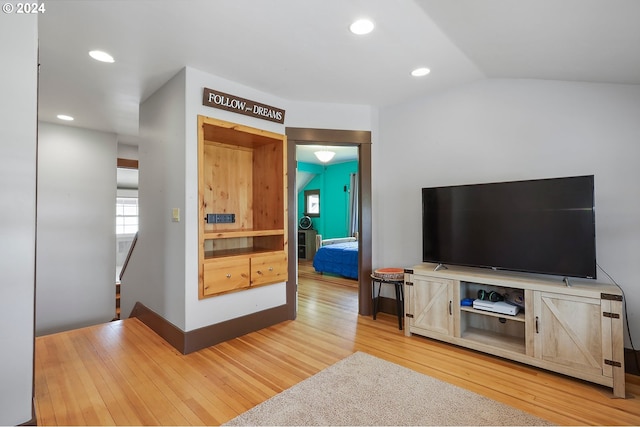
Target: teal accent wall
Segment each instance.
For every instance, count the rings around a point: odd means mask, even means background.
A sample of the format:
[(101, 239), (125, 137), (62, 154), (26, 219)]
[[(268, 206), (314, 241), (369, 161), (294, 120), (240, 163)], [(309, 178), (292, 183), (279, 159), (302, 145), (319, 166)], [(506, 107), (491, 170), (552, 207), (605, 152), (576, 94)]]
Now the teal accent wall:
[(318, 173), (298, 194), (298, 219), (303, 216), (304, 206), (304, 190), (320, 190), (320, 217), (312, 217), (313, 228), (326, 239), (344, 237), (348, 236), (348, 209), (350, 185), (350, 174), (358, 172), (358, 161), (353, 161), (326, 166), (321, 166), (298, 162), (298, 169)]
[(312, 173), (319, 174), (323, 173), (325, 168), (324, 166), (310, 163), (302, 162), (297, 162), (297, 168), (299, 171)]

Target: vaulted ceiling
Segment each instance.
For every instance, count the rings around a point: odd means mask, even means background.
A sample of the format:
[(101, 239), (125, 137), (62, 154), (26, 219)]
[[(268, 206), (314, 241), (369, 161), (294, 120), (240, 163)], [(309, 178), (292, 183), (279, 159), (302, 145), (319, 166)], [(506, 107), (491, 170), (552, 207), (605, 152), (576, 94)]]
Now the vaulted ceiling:
[[(55, 122), (57, 113), (75, 116), (72, 125), (117, 133), (122, 141), (135, 140), (138, 130), (138, 105), (186, 65), (290, 100), (387, 106), (432, 94), (483, 78), (527, 78), (629, 84), (640, 84), (640, 1), (634, 0), (151, 0), (119, 1), (115, 0), (46, 1), (46, 12), (39, 15), (40, 60), (39, 119)], [(356, 37), (347, 30), (352, 21), (365, 16), (377, 26), (371, 34)], [(104, 65), (87, 56), (92, 49), (102, 49), (115, 56), (115, 63)], [(422, 78), (411, 77), (410, 71), (419, 66), (429, 67), (432, 73)]]

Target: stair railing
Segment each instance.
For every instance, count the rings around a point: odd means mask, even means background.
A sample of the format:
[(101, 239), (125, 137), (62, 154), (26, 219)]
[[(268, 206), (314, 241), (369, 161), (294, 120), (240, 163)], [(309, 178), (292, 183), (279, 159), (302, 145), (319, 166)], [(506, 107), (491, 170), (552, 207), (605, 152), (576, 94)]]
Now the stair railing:
[(122, 269), (119, 275), (119, 280), (121, 281), (128, 264), (138, 239), (138, 233), (137, 231), (133, 239), (127, 255), (125, 261), (124, 261)]

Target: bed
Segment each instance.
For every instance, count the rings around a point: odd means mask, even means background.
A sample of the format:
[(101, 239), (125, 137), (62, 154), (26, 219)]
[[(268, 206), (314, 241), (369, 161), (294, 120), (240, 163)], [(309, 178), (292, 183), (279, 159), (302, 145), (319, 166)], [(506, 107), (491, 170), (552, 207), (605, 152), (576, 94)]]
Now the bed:
[(313, 265), (316, 272), (334, 274), (346, 277), (352, 279), (358, 279), (358, 242), (356, 238), (352, 237), (328, 239), (323, 240), (321, 235), (316, 235), (316, 244), (317, 248), (316, 253), (313, 259)]

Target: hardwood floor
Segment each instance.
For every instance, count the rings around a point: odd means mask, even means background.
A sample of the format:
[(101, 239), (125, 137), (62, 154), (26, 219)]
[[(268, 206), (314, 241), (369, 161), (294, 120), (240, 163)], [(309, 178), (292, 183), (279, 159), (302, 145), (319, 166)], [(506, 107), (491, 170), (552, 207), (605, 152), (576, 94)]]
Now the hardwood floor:
[(312, 264), (312, 261), (299, 261), (298, 266), (298, 272), (299, 280), (304, 281), (308, 279), (315, 280), (320, 280), (324, 282), (358, 289), (359, 283), (357, 279), (350, 279), (336, 275), (326, 274), (316, 272)]
[(446, 344), (418, 337), (407, 337), (397, 328), (397, 317), (381, 313), (376, 321), (357, 315), (357, 290), (339, 278), (324, 278), (300, 267), (298, 318), (188, 355), (181, 354), (135, 318), (37, 338), (36, 343), (35, 380), (37, 421), (39, 425), (215, 425), (223, 423), (356, 351), (362, 351), (454, 384), (526, 411), (560, 425), (640, 425), (640, 377), (627, 375), (627, 399), (613, 399), (606, 388)]

